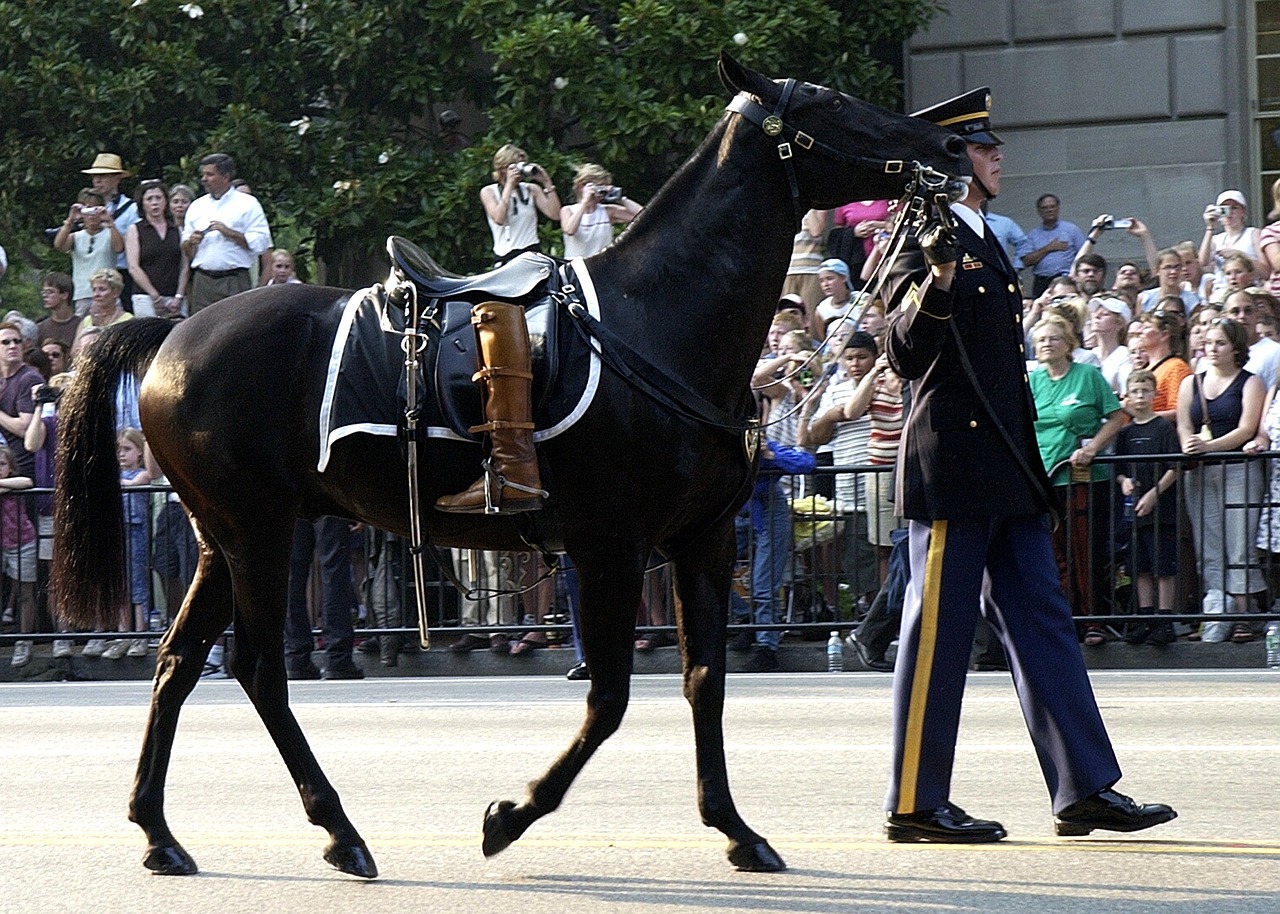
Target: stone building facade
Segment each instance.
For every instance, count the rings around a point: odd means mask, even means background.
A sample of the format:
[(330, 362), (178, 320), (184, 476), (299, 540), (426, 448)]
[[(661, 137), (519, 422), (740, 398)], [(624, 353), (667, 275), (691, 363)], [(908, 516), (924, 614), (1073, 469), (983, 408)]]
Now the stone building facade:
[[(970, 88), (989, 84), (994, 97), (993, 124), (1008, 145), (1002, 192), (993, 209), (1016, 220), (1026, 231), (1039, 223), (1033, 202), (1044, 191), (1062, 199), (1062, 217), (1085, 229), (1100, 212), (1136, 216), (1147, 222), (1159, 247), (1188, 237), (1198, 243), (1203, 231), (1201, 213), (1223, 188), (1240, 188), (1248, 199), (1251, 224), (1263, 225), (1271, 208), (1270, 185), (1280, 174), (1280, 152), (1270, 133), (1280, 127), (1280, 0), (950, 0), (947, 11), (908, 44), (905, 72), (907, 110), (917, 110)], [(1098, 249), (1110, 261), (1141, 256), (1135, 240), (1117, 232), (1104, 238)]]

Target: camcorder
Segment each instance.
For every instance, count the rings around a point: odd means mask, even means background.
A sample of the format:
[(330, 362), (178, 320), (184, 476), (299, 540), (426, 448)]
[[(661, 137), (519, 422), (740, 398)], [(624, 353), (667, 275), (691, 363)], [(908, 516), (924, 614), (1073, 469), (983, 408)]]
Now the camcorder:
[(61, 387), (48, 384), (42, 384), (37, 387), (33, 393), (33, 404), (39, 404), (54, 403), (62, 396), (63, 392)]
[(1109, 218), (1103, 222), (1101, 228), (1105, 230), (1117, 229), (1126, 230), (1132, 227), (1133, 223), (1133, 219), (1129, 218), (1113, 219)]

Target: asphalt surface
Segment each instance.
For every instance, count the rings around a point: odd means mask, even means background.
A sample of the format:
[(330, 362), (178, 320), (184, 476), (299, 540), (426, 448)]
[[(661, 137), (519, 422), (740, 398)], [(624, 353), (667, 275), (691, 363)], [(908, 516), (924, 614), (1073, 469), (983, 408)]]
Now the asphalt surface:
[(562, 806), (505, 853), (486, 861), (479, 851), (481, 813), (492, 799), (513, 798), (570, 742), (581, 720), (586, 685), (552, 677), (401, 678), (291, 684), (292, 706), (380, 867), (380, 878), (369, 883), (333, 871), (320, 859), (326, 836), (307, 823), (283, 765), (236, 682), (203, 682), (183, 710), (168, 788), (169, 824), (202, 868), (194, 878), (155, 878), (140, 865), (143, 836), (124, 816), (150, 690), (146, 682), (0, 684), (0, 912), (371, 912), (800, 912), (1267, 912), (1280, 909), (1280, 672), (1098, 672), (1093, 682), (1127, 776), (1119, 786), (1140, 799), (1172, 803), (1181, 813), (1176, 821), (1139, 835), (1056, 839), (1042, 781), (1006, 674), (970, 675), (952, 796), (972, 814), (1001, 819), (1011, 838), (987, 847), (888, 845), (882, 837), (880, 803), (889, 764), (889, 677), (873, 673), (730, 676), (725, 724), (729, 771), (738, 808), (791, 866), (782, 874), (736, 873), (725, 860), (723, 838), (700, 824), (696, 810), (691, 726), (677, 676), (636, 677), (628, 718), (579, 778)]

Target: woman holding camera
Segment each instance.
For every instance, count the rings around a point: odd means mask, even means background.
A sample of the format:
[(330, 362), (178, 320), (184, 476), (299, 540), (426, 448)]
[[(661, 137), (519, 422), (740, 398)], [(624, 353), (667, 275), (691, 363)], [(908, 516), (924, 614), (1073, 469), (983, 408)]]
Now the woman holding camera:
[(493, 239), (495, 266), (503, 264), (524, 252), (538, 250), (537, 215), (539, 211), (548, 219), (555, 220), (560, 216), (561, 206), (554, 184), (541, 164), (529, 163), (526, 151), (510, 144), (501, 147), (493, 158), (493, 183), (483, 188), (480, 194)]
[(564, 255), (566, 259), (591, 256), (605, 249), (613, 239), (612, 225), (631, 222), (642, 209), (641, 205), (623, 195), (621, 189), (612, 185), (612, 176), (600, 164), (586, 163), (578, 168), (574, 177), (574, 189), (578, 202), (563, 207), (559, 215), (564, 239)]
[[(1249, 259), (1253, 273), (1264, 276), (1270, 272), (1261, 256), (1258, 244), (1259, 230), (1247, 224), (1247, 205), (1243, 194), (1237, 190), (1227, 190), (1219, 194), (1214, 205), (1207, 206), (1203, 214), (1205, 230), (1199, 250), (1200, 263), (1207, 270), (1213, 269), (1212, 282), (1208, 290), (1201, 289), (1203, 298), (1208, 299), (1214, 288), (1220, 289), (1225, 283), (1224, 266), (1227, 259), (1234, 254), (1240, 254)], [(1220, 225), (1222, 230), (1215, 233), (1215, 227)]]

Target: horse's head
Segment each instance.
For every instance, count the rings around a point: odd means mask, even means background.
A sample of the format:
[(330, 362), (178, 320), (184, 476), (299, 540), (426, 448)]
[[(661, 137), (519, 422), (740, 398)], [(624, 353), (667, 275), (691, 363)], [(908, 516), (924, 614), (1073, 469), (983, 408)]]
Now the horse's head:
[(953, 199), (963, 195), (965, 185), (959, 180), (972, 174), (965, 141), (955, 133), (924, 120), (895, 113), (828, 88), (795, 80), (775, 81), (746, 68), (722, 52), (719, 63), (720, 78), (727, 88), (739, 94), (728, 106), (754, 124), (778, 143), (778, 151), (799, 209), (829, 208), (858, 199), (892, 199), (900, 196), (909, 182), (919, 174), (927, 184), (940, 185), (944, 180)]

